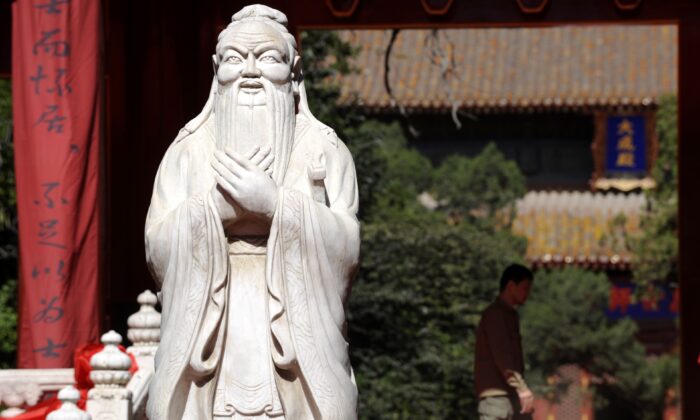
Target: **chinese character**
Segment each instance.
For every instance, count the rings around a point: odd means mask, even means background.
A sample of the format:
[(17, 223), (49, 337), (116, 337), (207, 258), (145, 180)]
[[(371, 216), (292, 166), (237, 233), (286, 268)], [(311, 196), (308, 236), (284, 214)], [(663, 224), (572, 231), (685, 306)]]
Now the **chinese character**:
[(65, 57), (70, 55), (70, 46), (68, 42), (63, 41), (59, 41), (47, 42), (51, 37), (61, 32), (60, 29), (51, 30), (51, 31), (42, 31), (42, 37), (33, 47), (33, 54), (38, 55), (39, 48), (42, 48), (45, 53), (53, 54), (53, 56), (58, 57)]
[(624, 136), (618, 140), (617, 146), (617, 150), (632, 151), (636, 150), (635, 149), (632, 136), (630, 135), (626, 135)]
[(54, 305), (58, 299), (58, 297), (54, 297), (47, 303), (45, 299), (41, 299), (40, 304), (47, 306), (35, 314), (33, 318), (33, 322), (36, 323), (40, 322), (53, 323), (59, 320), (63, 317), (64, 312), (63, 308)]
[(633, 126), (630, 120), (626, 118), (625, 118), (618, 124), (617, 131), (618, 135), (633, 135), (634, 133)]
[[(66, 75), (66, 68), (58, 68), (54, 80), (54, 87), (45, 90), (49, 93), (56, 93), (62, 97), (64, 92), (68, 93), (72, 93), (72, 88), (68, 82), (61, 83), (61, 79)], [(41, 94), (41, 83), (43, 79), (47, 79), (48, 75), (44, 73), (43, 66), (39, 65), (35, 76), (30, 76), (30, 80), (34, 83), (34, 90), (36, 95)]]
[(68, 3), (68, 0), (49, 0), (49, 3), (36, 5), (35, 7), (39, 9), (45, 9), (46, 14), (60, 14), (61, 12), (60, 5)]
[(61, 281), (65, 280), (67, 275), (68, 274), (64, 273), (65, 264), (63, 260), (59, 260), (58, 267), (56, 273), (60, 278)]
[(617, 160), (616, 162), (616, 166), (621, 167), (635, 167), (635, 163), (634, 154), (629, 152), (623, 152), (618, 154)]
[(55, 228), (58, 223), (58, 219), (50, 219), (43, 221), (39, 222), (40, 231), (38, 235), (42, 239), (38, 244), (57, 247), (63, 249), (67, 248), (64, 245), (53, 242), (48, 242), (47, 239), (53, 238), (58, 234)]
[[(66, 268), (66, 262), (62, 259), (58, 261), (55, 273), (56, 277), (57, 276), (59, 281), (64, 281), (68, 274), (64, 271)], [(49, 266), (44, 266), (43, 271), (40, 266), (34, 265), (31, 272), (32, 279), (36, 279), (42, 274), (42, 270), (44, 275), (50, 275), (52, 270)]]
[(629, 305), (631, 304), (631, 289), (622, 287), (612, 287), (609, 298), (609, 303), (608, 307), (610, 311), (614, 311), (619, 309), (622, 314), (626, 313)]
[(63, 96), (63, 92), (70, 93), (72, 92), (72, 88), (67, 81), (63, 86), (60, 82), (61, 78), (66, 75), (66, 70), (63, 68), (58, 68), (56, 74), (54, 82), (54, 87), (46, 90), (50, 93), (56, 92), (59, 96)]
[(63, 132), (63, 122), (67, 117), (57, 115), (49, 119), (50, 114), (56, 113), (58, 110), (58, 105), (47, 105), (47, 111), (42, 114), (39, 119), (34, 126), (35, 126), (43, 122), (47, 124), (47, 131), (51, 131), (55, 130), (58, 134)]
[(44, 196), (46, 207), (50, 209), (54, 207), (54, 202), (52, 198), (50, 196), (51, 192), (57, 187), (59, 186), (59, 182), (49, 182), (45, 183), (40, 184), (44, 189), (43, 198)]
[(663, 293), (661, 297), (655, 296), (650, 296), (642, 298), (641, 301), (642, 308), (644, 312), (657, 312), (659, 304), (659, 300), (663, 298)]
[(41, 80), (46, 79), (47, 75), (43, 72), (43, 68), (40, 64), (37, 69), (37, 73), (36, 76), (30, 76), (30, 80), (34, 83), (34, 87), (35, 95), (41, 94), (40, 93), (40, 86)]
[(42, 353), (43, 356), (49, 358), (57, 358), (61, 355), (54, 350), (64, 348), (66, 347), (66, 343), (62, 343), (58, 344), (55, 343), (49, 338), (46, 346), (41, 348), (34, 349), (33, 352), (36, 353)]

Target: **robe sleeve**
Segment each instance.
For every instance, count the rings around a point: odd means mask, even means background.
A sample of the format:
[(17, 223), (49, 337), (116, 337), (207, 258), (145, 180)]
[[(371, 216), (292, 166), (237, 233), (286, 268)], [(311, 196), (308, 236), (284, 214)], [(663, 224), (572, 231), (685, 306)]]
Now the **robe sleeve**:
[(309, 392), (307, 396), (318, 417), (326, 419), (356, 419), (357, 390), (349, 360), (345, 321), (345, 307), (359, 259), (360, 233), (357, 217), (358, 203), (355, 170), (349, 151), (340, 142), (338, 148), (327, 153), (325, 187), (329, 203), (318, 202), (305, 192), (288, 188), (281, 188), (276, 212), (273, 220), (268, 251), (268, 285), (271, 297), (272, 330), (277, 351), (273, 358), (279, 368), (299, 368), (299, 374)]
[(156, 177), (150, 205), (146, 220), (145, 231), (145, 244), (147, 264), (159, 290), (163, 285), (171, 258), (177, 251), (177, 243), (172, 240), (173, 229), (179, 229), (188, 207), (196, 204), (196, 198), (187, 197), (187, 193), (182, 187), (183, 175), (187, 173), (189, 164), (187, 154), (180, 150), (177, 144), (169, 148), (159, 168)]
[(327, 169), (328, 175), (324, 181), (329, 205), (307, 198), (310, 212), (306, 219), (318, 239), (316, 251), (330, 262), (328, 268), (333, 270), (323, 279), (328, 283), (326, 286), (333, 289), (345, 306), (349, 297), (351, 282), (354, 277), (359, 262), (360, 242), (360, 226), (357, 216), (359, 205), (358, 190), (354, 163), (350, 154), (345, 145), (339, 142), (338, 159), (327, 160)]
[(161, 341), (155, 360), (156, 372), (149, 391), (148, 418), (159, 419), (179, 418), (187, 398), (189, 382), (210, 374), (219, 362), (223, 329), (219, 328), (225, 307), (227, 260), (226, 240), (218, 213), (206, 186), (198, 185), (194, 174), (203, 162), (194, 162), (195, 158), (187, 151), (186, 142), (195, 140), (189, 139), (170, 147), (159, 167), (145, 228), (145, 242), (147, 263), (159, 289), (162, 309)]

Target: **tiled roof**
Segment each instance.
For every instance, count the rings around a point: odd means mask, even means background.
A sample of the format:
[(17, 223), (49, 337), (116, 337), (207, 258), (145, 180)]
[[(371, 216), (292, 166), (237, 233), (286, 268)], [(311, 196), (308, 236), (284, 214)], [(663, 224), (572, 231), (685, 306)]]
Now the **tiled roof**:
[(595, 26), (568, 26), (533, 28), (492, 28), (432, 30), (399, 30), (389, 58), (389, 83), (393, 93), (393, 100), (385, 89), (385, 53), (391, 37), (391, 30), (339, 30), (340, 37), (360, 49), (353, 61), (358, 73), (340, 77), (341, 105), (357, 104), (370, 109), (394, 108), (397, 104), (410, 109), (450, 109), (454, 106), (469, 109), (504, 109), (542, 107), (602, 107), (619, 105), (646, 106), (653, 104), (660, 95), (677, 92), (677, 31), (674, 25), (599, 25)]
[[(517, 202), (517, 215), (513, 225), (514, 232), (528, 238), (527, 258), (535, 264), (546, 265), (574, 264), (583, 266), (629, 268), (631, 263), (631, 255), (624, 245), (624, 234), (636, 234), (639, 230), (639, 217), (645, 203), (645, 199), (642, 193), (623, 194), (580, 192), (530, 192)], [(626, 219), (623, 227), (612, 229), (611, 221), (622, 213)]]

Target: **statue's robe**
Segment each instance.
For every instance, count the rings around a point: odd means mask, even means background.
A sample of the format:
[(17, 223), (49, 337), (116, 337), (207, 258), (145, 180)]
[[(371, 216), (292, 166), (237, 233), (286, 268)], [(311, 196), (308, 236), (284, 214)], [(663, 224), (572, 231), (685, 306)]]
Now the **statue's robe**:
[[(265, 267), (271, 351), (275, 381), (286, 419), (353, 419), (357, 417), (357, 390), (349, 359), (346, 332), (345, 308), (359, 257), (358, 195), (354, 165), (348, 149), (333, 134), (298, 113), (293, 147), (267, 240)], [(182, 418), (210, 419), (227, 329), (228, 279), (231, 269), (227, 236), (211, 194), (215, 181), (211, 163), (215, 149), (213, 117), (209, 117), (196, 131), (179, 136), (167, 151), (159, 168), (146, 224), (145, 235), (148, 265), (161, 291), (162, 315), (161, 340), (155, 359), (155, 374), (150, 387), (147, 414), (151, 420), (170, 420)], [(320, 186), (325, 188), (325, 197), (319, 199), (317, 182), (315, 196), (308, 165), (321, 160), (327, 173)]]

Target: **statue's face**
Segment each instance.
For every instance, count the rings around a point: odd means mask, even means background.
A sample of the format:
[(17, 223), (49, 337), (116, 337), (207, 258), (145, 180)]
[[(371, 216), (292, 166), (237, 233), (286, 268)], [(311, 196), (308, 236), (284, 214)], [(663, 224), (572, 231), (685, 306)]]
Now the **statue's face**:
[(271, 26), (261, 22), (246, 22), (232, 28), (220, 42), (217, 51), (219, 63), (217, 71), (217, 77), (220, 84), (227, 84), (240, 81), (241, 92), (251, 94), (261, 93), (263, 88), (261, 78), (277, 85), (282, 85), (291, 82), (291, 66), (289, 60), (288, 46), (282, 35)]
[(273, 178), (280, 183), (286, 172), (295, 130), (295, 100), (289, 46), (283, 34), (272, 25), (259, 21), (248, 21), (236, 24), (224, 32), (217, 46), (216, 73), (218, 88), (216, 93), (215, 110), (217, 147), (221, 150), (229, 147), (245, 155), (255, 147), (272, 147), (274, 157)]

